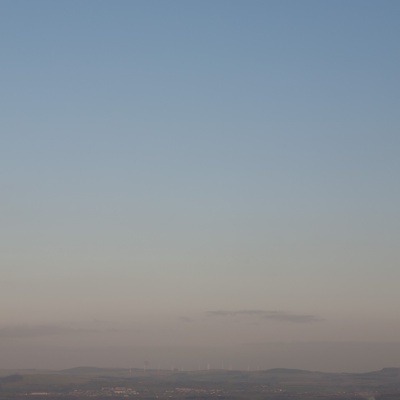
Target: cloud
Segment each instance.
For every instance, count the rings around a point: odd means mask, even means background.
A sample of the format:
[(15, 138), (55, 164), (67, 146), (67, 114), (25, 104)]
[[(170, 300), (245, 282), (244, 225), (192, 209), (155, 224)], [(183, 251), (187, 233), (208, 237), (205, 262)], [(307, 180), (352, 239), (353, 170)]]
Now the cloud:
[(234, 311), (224, 310), (206, 311), (206, 315), (213, 317), (229, 317), (254, 316), (261, 319), (273, 320), (285, 322), (298, 323), (311, 323), (315, 322), (322, 321), (322, 318), (314, 315), (304, 314), (297, 314), (280, 311), (253, 310), (240, 310)]
[(26, 338), (48, 336), (55, 336), (74, 333), (84, 333), (97, 332), (96, 330), (90, 329), (72, 328), (55, 325), (20, 325), (14, 326), (4, 327), (0, 328), (0, 338)]
[(283, 312), (273, 311), (266, 313), (264, 316), (265, 319), (271, 319), (281, 321), (297, 323), (310, 323), (315, 322), (322, 321), (322, 318), (319, 317), (314, 315), (302, 314), (295, 314)]
[(245, 310), (233, 311), (221, 310), (218, 310), (214, 311), (208, 311), (206, 314), (210, 316), (228, 316), (247, 315), (263, 315), (267, 312), (266, 311), (260, 310)]
[(188, 323), (193, 322), (193, 319), (190, 318), (185, 316), (181, 316), (180, 318), (179, 316), (179, 320), (182, 322), (184, 322)]

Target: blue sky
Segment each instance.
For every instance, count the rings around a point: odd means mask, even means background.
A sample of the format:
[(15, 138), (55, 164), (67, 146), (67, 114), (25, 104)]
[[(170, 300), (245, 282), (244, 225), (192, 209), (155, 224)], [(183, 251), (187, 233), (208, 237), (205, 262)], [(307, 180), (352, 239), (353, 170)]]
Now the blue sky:
[[(99, 319), (115, 324), (149, 324), (147, 338), (123, 339), (125, 345), (158, 344), (157, 332), (165, 332), (178, 321), (203, 319), (208, 311), (227, 311), (242, 321), (241, 311), (279, 312), (291, 316), (315, 316), (319, 322), (292, 326), (287, 335), (288, 320), (270, 320), (260, 328), (244, 328), (229, 336), (232, 343), (279, 340), (328, 340), (396, 341), (400, 330), (397, 307), (400, 299), (397, 292), (399, 253), (399, 104), (400, 100), (399, 3), (395, 1), (83, 1), (11, 1), (0, 2), (1, 86), (0, 153), (0, 219), (3, 328), (6, 336), (22, 325), (43, 333), (42, 326), (80, 326)], [(227, 335), (208, 319), (201, 336), (181, 330), (184, 344), (220, 344)], [(121, 340), (111, 335), (106, 342), (109, 347)], [(60, 347), (68, 332), (59, 328)]]

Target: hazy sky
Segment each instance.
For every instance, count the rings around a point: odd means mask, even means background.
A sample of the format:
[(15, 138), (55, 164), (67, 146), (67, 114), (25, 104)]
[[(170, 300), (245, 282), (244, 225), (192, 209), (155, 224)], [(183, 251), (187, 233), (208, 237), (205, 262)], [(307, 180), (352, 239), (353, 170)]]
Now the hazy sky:
[[(81, 365), (142, 365), (144, 348), (158, 346), (236, 346), (276, 342), (393, 342), (399, 340), (400, 224), (400, 112), (400, 3), (396, 1), (341, 0), (333, 1), (237, 1), (233, 0), (169, 1), (56, 1), (4, 0), (0, 2), (0, 181), (1, 187), (0, 206), (0, 333), (1, 367), (65, 367)], [(323, 359), (310, 366), (317, 369), (346, 368)], [(103, 358), (86, 358), (83, 349), (101, 349)], [(275, 365), (293, 367), (293, 362), (277, 356)], [(395, 363), (384, 357), (370, 368)], [(124, 358), (122, 348), (143, 351)], [(296, 367), (309, 367), (305, 358), (296, 358)], [(250, 354), (236, 362), (254, 362)], [(355, 370), (367, 365), (353, 360)]]

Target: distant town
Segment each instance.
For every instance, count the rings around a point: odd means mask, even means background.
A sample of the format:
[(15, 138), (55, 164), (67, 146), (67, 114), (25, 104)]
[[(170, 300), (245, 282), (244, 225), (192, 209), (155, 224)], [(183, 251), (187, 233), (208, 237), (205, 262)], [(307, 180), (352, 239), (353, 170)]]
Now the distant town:
[(261, 371), (206, 370), (202, 371), (181, 371), (126, 369), (108, 369), (83, 367), (57, 371), (27, 370), (0, 370), (0, 400), (94, 399), (198, 399), (257, 399), (286, 400), (395, 400), (400, 399), (400, 368), (386, 368), (379, 371), (364, 373), (327, 373), (288, 369), (274, 369)]

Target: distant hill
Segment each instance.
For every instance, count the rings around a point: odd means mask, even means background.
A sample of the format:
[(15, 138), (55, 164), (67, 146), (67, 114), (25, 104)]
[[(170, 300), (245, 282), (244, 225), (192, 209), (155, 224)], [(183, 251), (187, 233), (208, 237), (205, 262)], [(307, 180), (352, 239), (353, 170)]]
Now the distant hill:
[(59, 373), (59, 371), (53, 370), (30, 369), (0, 369), (0, 377), (8, 376), (11, 375), (16, 374), (20, 375), (41, 374), (55, 374)]
[(241, 384), (264, 385), (272, 388), (277, 387), (292, 391), (301, 390), (311, 391), (316, 390), (334, 391), (347, 389), (368, 390), (387, 388), (400, 390), (400, 368), (385, 368), (381, 370), (364, 373), (328, 373), (280, 368), (267, 370), (253, 371), (225, 370), (177, 371), (166, 370), (83, 367), (79, 367), (56, 371), (47, 372), (36, 370), (28, 370), (10, 371), (8, 375), (0, 377), (0, 384), (3, 389), (11, 388), (28, 391), (34, 388), (45, 390), (46, 386), (53, 388), (57, 385), (66, 386), (91, 384), (93, 382), (100, 386), (125, 386), (140, 382), (167, 384), (196, 384), (235, 385)]
[(123, 373), (128, 371), (127, 369), (117, 368), (104, 368), (92, 367), (88, 367), (82, 366), (84, 367), (77, 367), (58, 371), (58, 372), (63, 374), (80, 375), (109, 375), (114, 376), (112, 375)]

